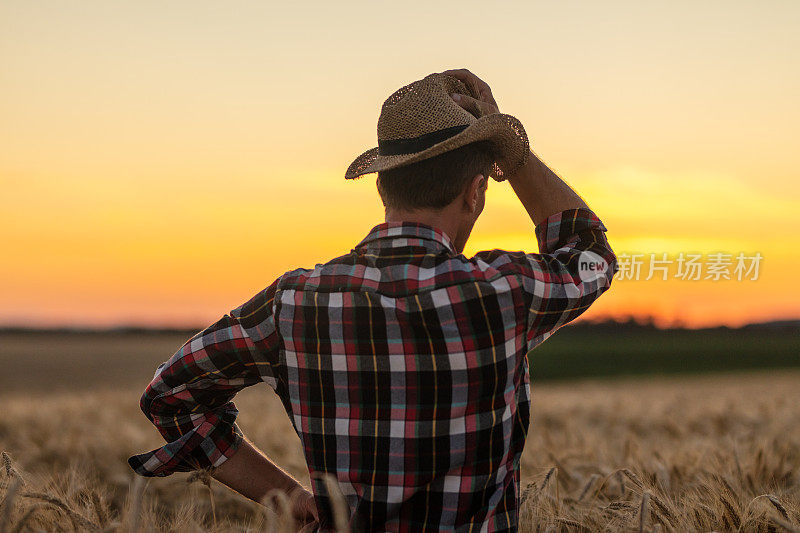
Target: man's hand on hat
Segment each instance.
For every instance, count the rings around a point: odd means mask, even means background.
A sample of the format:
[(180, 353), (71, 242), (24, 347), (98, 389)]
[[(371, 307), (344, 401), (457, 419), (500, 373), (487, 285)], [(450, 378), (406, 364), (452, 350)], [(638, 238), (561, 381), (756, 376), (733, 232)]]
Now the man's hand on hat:
[(450, 95), (457, 104), (478, 118), (485, 115), (499, 113), (499, 109), (488, 84), (466, 69), (445, 70), (443, 74), (452, 76), (463, 82), (470, 90), (474, 94), (480, 96), (477, 98), (467, 95), (454, 93)]
[[(451, 98), (460, 106), (477, 118), (487, 115), (499, 113), (499, 109), (488, 84), (479, 78), (473, 73), (466, 69), (445, 70), (443, 74), (450, 75), (462, 81), (473, 95), (478, 95), (478, 98), (468, 95), (458, 94), (451, 94)], [(497, 181), (504, 181), (506, 176), (500, 177), (496, 175), (492, 177)], [(504, 161), (498, 160), (497, 164), (505, 166)]]

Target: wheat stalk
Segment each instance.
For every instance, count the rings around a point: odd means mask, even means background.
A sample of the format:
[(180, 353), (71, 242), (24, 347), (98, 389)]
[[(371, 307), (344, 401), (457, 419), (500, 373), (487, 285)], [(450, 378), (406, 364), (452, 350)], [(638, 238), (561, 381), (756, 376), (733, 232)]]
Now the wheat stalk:
[(96, 517), (100, 525), (103, 525), (109, 522), (109, 516), (107, 510), (104, 505), (100, 497), (97, 492), (93, 491), (89, 495), (90, 501)]
[(141, 519), (141, 508), (145, 482), (143, 477), (135, 476), (129, 490), (129, 494), (130, 504), (127, 513), (128, 530), (133, 533), (138, 533)]
[(297, 530), (297, 525), (293, 516), (291, 503), (284, 491), (277, 489), (273, 489), (267, 493), (265, 497), (266, 503), (274, 509), (279, 527), (278, 531), (281, 533), (293, 533)]
[(783, 528), (791, 533), (800, 533), (800, 529), (796, 527), (790, 523), (776, 516), (772, 516), (771, 521)]
[(20, 472), (14, 467), (13, 462), (10, 455), (7, 451), (3, 451), (0, 455), (6, 475), (9, 477), (18, 479), (21, 485), (25, 485), (26, 481)]
[(619, 472), (619, 470), (611, 472), (607, 475), (597, 487), (594, 492), (592, 500), (590, 504), (589, 511), (593, 509), (602, 489), (609, 480)]
[(632, 481), (637, 487), (642, 488), (643, 484), (641, 480), (631, 471), (627, 468), (623, 468), (618, 471), (622, 473)]
[(723, 494), (720, 496), (720, 500), (724, 507), (727, 512), (723, 514), (723, 519), (726, 515), (726, 514), (730, 516), (731, 525), (738, 530), (741, 526), (741, 518), (739, 514), (736, 510), (731, 502), (729, 501), (727, 496)]
[(639, 533), (643, 533), (649, 512), (648, 505), (650, 498), (650, 492), (646, 491), (643, 492), (639, 511)]
[[(745, 523), (749, 518), (752, 513), (752, 507), (754, 502), (765, 498), (780, 514), (783, 519), (789, 521), (791, 520), (787, 510), (781, 502), (775, 495), (769, 494), (763, 494), (751, 499), (744, 508), (742, 515), (742, 523)], [(783, 524), (779, 524), (783, 528)]]
[(774, 506), (785, 520), (790, 520), (788, 512), (777, 497), (767, 493), (766, 497), (769, 502)]
[(588, 492), (594, 483), (600, 476), (596, 473), (591, 475), (588, 481), (585, 485), (580, 494), (577, 501), (582, 501), (585, 496)]
[(49, 494), (37, 492), (22, 492), (21, 497), (39, 500), (56, 507), (65, 512), (72, 522), (81, 529), (86, 530), (96, 530), (101, 527), (81, 515), (68, 506), (64, 501), (57, 497)]
[(322, 475), (322, 480), (326, 489), (326, 492), (330, 502), (334, 520), (334, 525), (337, 533), (348, 533), (350, 529), (348, 524), (349, 518), (349, 509), (343, 494), (340, 489), (337, 481), (335, 477), (329, 474)]
[(6, 533), (7, 524), (10, 522), (17, 492), (21, 484), (21, 480), (14, 478), (6, 491), (6, 495), (3, 501), (2, 509), (0, 507), (0, 533)]
[(573, 479), (574, 475), (558, 460), (552, 452), (548, 452), (548, 456), (558, 470), (562, 475), (557, 480), (564, 483), (566, 488), (567, 481)]
[(539, 492), (542, 492), (548, 483), (553, 474), (557, 471), (557, 467), (552, 467), (545, 476), (542, 481), (539, 488)]
[(562, 517), (556, 517), (555, 520), (560, 523), (564, 524), (566, 526), (572, 527), (578, 529), (582, 531), (589, 531), (589, 529), (578, 521)]
[(653, 504), (653, 506), (657, 512), (659, 518), (672, 528), (675, 528), (678, 523), (679, 517), (672, 512), (663, 501), (654, 494), (650, 493), (649, 502)]
[(536, 487), (534, 482), (529, 482), (526, 486), (526, 487), (522, 493), (521, 498), (521, 505), (525, 503), (528, 499), (529, 498), (531, 493), (535, 490)]
[(114, 521), (116, 522), (112, 522), (104, 529), (103, 529), (101, 533), (111, 533), (113, 532), (122, 526), (122, 522), (118, 522)]
[(3, 465), (6, 472), (6, 475), (10, 475), (10, 473), (13, 467), (12, 465), (12, 461), (7, 451), (3, 451), (0, 455), (2, 459)]
[(30, 507), (20, 519), (15, 526), (11, 531), (11, 533), (21, 533), (23, 529), (36, 512), (46, 507), (46, 504), (42, 503), (40, 504), (36, 504)]
[(204, 469), (199, 469), (192, 472), (187, 479), (187, 483), (191, 483), (198, 482), (205, 486), (208, 491), (212, 515), (212, 522), (215, 530), (217, 526), (217, 520), (215, 499), (211, 482), (212, 478), (210, 469), (202, 468)]

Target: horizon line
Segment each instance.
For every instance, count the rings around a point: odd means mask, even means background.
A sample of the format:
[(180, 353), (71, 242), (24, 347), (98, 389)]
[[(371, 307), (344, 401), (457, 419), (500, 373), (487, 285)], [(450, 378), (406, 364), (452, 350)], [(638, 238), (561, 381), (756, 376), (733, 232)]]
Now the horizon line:
[[(605, 328), (610, 327), (653, 329), (662, 331), (742, 330), (767, 328), (771, 329), (778, 328), (800, 329), (800, 317), (795, 317), (770, 320), (749, 322), (736, 326), (721, 324), (710, 326), (695, 327), (685, 324), (661, 325), (650, 317), (627, 317), (623, 319), (611, 317), (579, 320), (561, 327)], [(65, 324), (45, 326), (44, 325), (34, 326), (9, 323), (0, 323), (0, 334), (17, 333), (27, 334), (48, 333), (94, 334), (111, 333), (176, 333), (199, 332), (209, 326), (186, 325), (182, 326), (176, 325), (163, 327), (133, 323), (101, 326), (102, 325), (69, 325)]]

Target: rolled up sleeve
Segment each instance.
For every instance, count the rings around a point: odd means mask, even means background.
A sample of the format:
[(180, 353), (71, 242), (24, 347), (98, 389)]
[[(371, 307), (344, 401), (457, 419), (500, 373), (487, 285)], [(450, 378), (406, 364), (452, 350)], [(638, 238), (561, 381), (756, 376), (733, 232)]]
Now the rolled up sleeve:
[(524, 283), (532, 296), (530, 324), (528, 330), (529, 344), (533, 347), (558, 328), (578, 317), (608, 289), (617, 270), (617, 259), (606, 237), (606, 227), (593, 211), (586, 209), (574, 209), (560, 212), (549, 217), (536, 227), (540, 253), (527, 255), (530, 266)]
[(254, 297), (251, 301), (228, 314), (190, 339), (168, 360), (160, 365), (139, 401), (141, 409), (167, 442), (162, 448), (130, 457), (127, 462), (135, 472), (144, 476), (166, 476), (176, 472), (216, 467), (232, 456), (243, 440), (242, 434), (235, 421), (239, 412), (232, 400), (236, 393), (246, 387), (265, 381), (275, 388), (277, 342), (272, 311), (274, 292), (272, 287)]
[(527, 341), (529, 350), (544, 341), (557, 329), (578, 317), (608, 289), (617, 270), (617, 259), (606, 238), (606, 227), (590, 209), (582, 208), (563, 211), (552, 215), (537, 225), (535, 231), (540, 253), (508, 252), (493, 251), (487, 253), (485, 259), (493, 267), (502, 271), (511, 272), (520, 278), (528, 307)]

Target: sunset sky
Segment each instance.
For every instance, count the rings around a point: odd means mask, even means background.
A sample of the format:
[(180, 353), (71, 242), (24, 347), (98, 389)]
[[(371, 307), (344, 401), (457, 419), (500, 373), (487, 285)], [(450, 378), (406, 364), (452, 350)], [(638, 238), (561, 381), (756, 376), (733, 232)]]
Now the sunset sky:
[[(110, 1), (42, 2), (7, 0), (0, 4), (0, 303), (0, 325), (109, 325), (202, 326), (243, 302), (287, 270), (322, 262), (348, 251), (384, 216), (372, 176), (346, 183), (342, 175), (353, 158), (376, 144), (375, 127), (381, 102), (397, 88), (428, 73), (467, 66), (491, 85), (501, 110), (521, 119), (535, 152), (576, 189), (607, 225), (610, 242), (617, 253), (762, 254), (758, 280), (685, 281), (672, 276), (670, 280), (619, 280), (586, 317), (653, 316), (660, 324), (715, 325), (800, 317), (800, 145), (800, 3), (792, 1), (746, 2), (391, 2), (114, 2)], [(475, 229), (467, 253), (494, 247), (537, 251), (532, 226), (507, 184), (490, 184), (487, 209)]]

